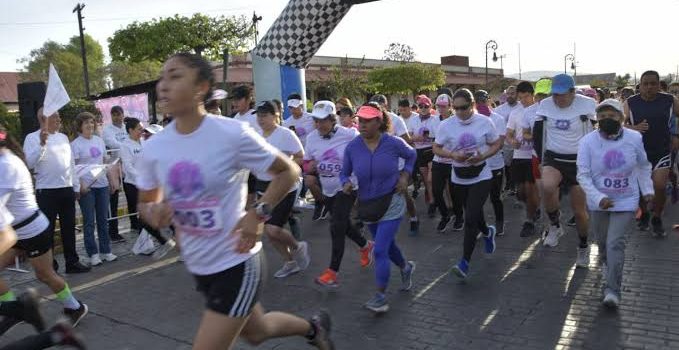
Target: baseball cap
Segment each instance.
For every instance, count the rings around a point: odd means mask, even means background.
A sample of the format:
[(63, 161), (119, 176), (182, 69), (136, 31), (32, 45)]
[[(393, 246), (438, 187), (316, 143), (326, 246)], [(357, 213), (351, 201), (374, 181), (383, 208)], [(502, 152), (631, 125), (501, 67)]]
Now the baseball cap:
[(316, 119), (324, 119), (331, 115), (336, 114), (336, 106), (332, 101), (322, 100), (316, 102), (313, 107), (312, 113), (312, 117)]
[(489, 96), (488, 92), (484, 90), (477, 90), (474, 94), (475, 100), (478, 101), (483, 102), (488, 100)]
[(425, 105), (432, 106), (432, 102), (430, 98), (428, 96), (424, 95), (419, 95), (418, 97), (417, 95), (416, 101), (418, 105)]
[(597, 93), (595, 89), (591, 88), (583, 88), (582, 90), (582, 94), (585, 96), (595, 99), (597, 98)]
[(301, 106), (304, 104), (303, 100), (299, 99), (289, 99), (287, 102), (287, 106), (289, 107), (296, 108)]
[(542, 94), (547, 95), (551, 95), (552, 85), (552, 80), (548, 78), (541, 78), (536, 82), (534, 92), (535, 95)]
[(356, 116), (363, 119), (372, 119), (377, 118), (382, 119), (383, 115), (382, 110), (372, 105), (368, 104), (360, 106), (356, 114)]
[(149, 124), (144, 130), (149, 132), (151, 134), (155, 134), (160, 131), (163, 130), (163, 127), (157, 124)]
[(596, 107), (596, 111), (598, 112), (604, 107), (609, 106), (613, 108), (617, 111), (621, 113), (624, 113), (622, 104), (619, 100), (611, 98), (610, 98), (603, 101)]
[(552, 85), (551, 94), (564, 94), (568, 92), (575, 87), (575, 83), (574, 79), (570, 75), (564, 74), (558, 74), (553, 77), (552, 81)]
[(217, 100), (222, 100), (226, 98), (228, 94), (227, 93), (225, 90), (219, 89), (215, 89), (212, 93), (208, 101)]
[(275, 114), (278, 112), (277, 108), (273, 102), (269, 101), (263, 101), (256, 105), (256, 113), (258, 114), (262, 113)]
[(229, 99), (233, 99), (238, 100), (244, 98), (252, 97), (252, 88), (246, 85), (241, 85), (234, 88), (231, 95), (227, 98)]
[(451, 104), (451, 99), (449, 95), (445, 94), (441, 94), (437, 97), (436, 101), (436, 105), (441, 106), (447, 106)]

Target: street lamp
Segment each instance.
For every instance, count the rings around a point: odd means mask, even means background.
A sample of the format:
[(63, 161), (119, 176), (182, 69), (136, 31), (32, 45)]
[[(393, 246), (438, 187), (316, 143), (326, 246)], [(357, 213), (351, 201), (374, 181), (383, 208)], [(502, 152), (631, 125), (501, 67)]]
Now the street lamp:
[(488, 82), (488, 50), (491, 49), (493, 50), (493, 61), (497, 61), (497, 57), (496, 52), (498, 45), (494, 40), (490, 40), (486, 43), (485, 48), (485, 84), (487, 88)]
[(571, 69), (574, 70), (576, 69), (575, 64), (575, 56), (572, 54), (566, 54), (564, 58), (564, 74), (567, 74), (567, 61), (571, 60)]
[(494, 53), (493, 59), (494, 63), (495, 61), (496, 63), (499, 58), (501, 64), (501, 68), (503, 71), (503, 59), (507, 57), (507, 55), (505, 54), (498, 56), (494, 55), (496, 54)]

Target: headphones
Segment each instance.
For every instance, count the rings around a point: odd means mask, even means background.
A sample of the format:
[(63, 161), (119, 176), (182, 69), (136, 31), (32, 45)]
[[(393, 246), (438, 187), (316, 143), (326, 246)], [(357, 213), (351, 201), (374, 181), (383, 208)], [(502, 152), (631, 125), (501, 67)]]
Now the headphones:
[(332, 129), (328, 134), (320, 136), (322, 137), (322, 138), (327, 140), (332, 138), (334, 136), (338, 129), (338, 126), (336, 125), (334, 125)]

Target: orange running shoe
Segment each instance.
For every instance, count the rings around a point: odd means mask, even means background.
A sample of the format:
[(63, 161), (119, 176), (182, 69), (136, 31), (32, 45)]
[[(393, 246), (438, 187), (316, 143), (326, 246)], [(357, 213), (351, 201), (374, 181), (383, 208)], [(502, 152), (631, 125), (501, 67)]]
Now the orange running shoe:
[(374, 248), (374, 242), (369, 240), (367, 242), (367, 246), (364, 248), (359, 249), (361, 255), (360, 260), (361, 267), (365, 268), (371, 266), (373, 262), (374, 258), (373, 252)]
[(337, 287), (338, 285), (337, 277), (337, 273), (328, 267), (320, 276), (315, 279), (316, 283), (317, 283), (323, 286), (330, 287)]

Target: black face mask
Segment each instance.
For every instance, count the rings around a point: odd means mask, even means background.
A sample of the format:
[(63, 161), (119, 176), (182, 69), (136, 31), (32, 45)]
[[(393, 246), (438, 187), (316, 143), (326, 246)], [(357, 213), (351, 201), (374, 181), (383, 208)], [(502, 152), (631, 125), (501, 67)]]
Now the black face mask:
[(603, 119), (599, 121), (599, 130), (608, 136), (613, 136), (617, 135), (620, 131), (621, 127), (621, 123), (618, 121), (613, 119), (607, 118), (608, 119)]

